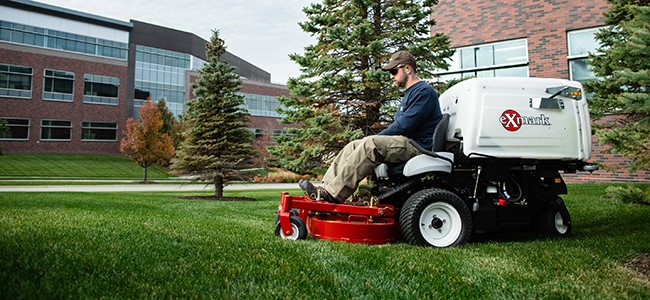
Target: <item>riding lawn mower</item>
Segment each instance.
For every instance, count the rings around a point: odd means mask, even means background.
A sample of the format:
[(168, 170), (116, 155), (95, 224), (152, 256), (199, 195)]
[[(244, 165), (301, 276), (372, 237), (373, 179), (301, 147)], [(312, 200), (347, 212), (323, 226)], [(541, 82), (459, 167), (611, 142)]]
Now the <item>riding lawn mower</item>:
[(535, 78), (475, 78), (459, 82), (439, 97), (443, 117), (435, 129), (433, 149), (419, 149), (421, 154), (403, 163), (378, 165), (368, 184), (360, 188), (358, 192), (342, 205), (312, 200), (306, 196), (291, 196), (286, 191), (282, 193), (276, 221), (275, 234), (287, 240), (305, 239), (308, 235), (318, 239), (370, 244), (382, 244), (402, 240), (415, 245), (439, 247), (450, 247), (464, 244), (477, 232), (537, 231), (542, 234), (554, 236), (566, 236), (572, 232), (571, 217), (560, 195), (567, 194), (567, 188), (561, 174), (596, 170), (597, 167), (588, 163), (591, 150), (591, 128), (587, 101), (580, 82), (557, 79)]

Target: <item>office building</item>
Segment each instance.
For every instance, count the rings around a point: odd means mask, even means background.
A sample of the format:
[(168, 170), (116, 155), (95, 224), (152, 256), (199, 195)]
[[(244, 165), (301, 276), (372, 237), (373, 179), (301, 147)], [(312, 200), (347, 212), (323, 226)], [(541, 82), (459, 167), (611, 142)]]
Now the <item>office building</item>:
[[(4, 120), (10, 132), (0, 134), (0, 145), (6, 153), (86, 153), (119, 154), (119, 143), (128, 118), (137, 117), (139, 108), (146, 99), (157, 101), (163, 98), (174, 116), (182, 115), (191, 97), (191, 85), (198, 75), (197, 71), (206, 62), (205, 49), (206, 41), (194, 34), (134, 20), (127, 22), (31, 1), (13, 0), (0, 2), (0, 119)], [(232, 65), (242, 80), (242, 94), (251, 115), (250, 131), (258, 137), (257, 144), (270, 141), (260, 137), (283, 133), (283, 125), (278, 122), (280, 116), (274, 110), (280, 104), (275, 97), (289, 95), (285, 85), (271, 83), (269, 73), (227, 51), (221, 59)]]

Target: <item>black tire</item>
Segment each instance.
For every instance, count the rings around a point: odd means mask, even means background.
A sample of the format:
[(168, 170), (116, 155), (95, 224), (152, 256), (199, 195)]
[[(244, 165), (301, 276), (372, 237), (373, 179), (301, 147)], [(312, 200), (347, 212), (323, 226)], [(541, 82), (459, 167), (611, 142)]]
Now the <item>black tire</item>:
[(569, 236), (572, 232), (572, 224), (570, 216), (563, 201), (559, 196), (555, 200), (550, 201), (541, 208), (536, 219), (536, 231), (544, 235), (556, 237)]
[(291, 214), (290, 220), (293, 233), (290, 235), (286, 235), (282, 232), (280, 222), (277, 220), (275, 230), (275, 235), (280, 237), (285, 240), (302, 240), (306, 239), (308, 231), (305, 222), (297, 216)]
[[(290, 210), (290, 215), (293, 216), (298, 216), (299, 212), (299, 210), (294, 208)], [(275, 215), (275, 220), (276, 226), (279, 221), (279, 215), (277, 212)]]
[(472, 216), (468, 207), (455, 193), (440, 189), (433, 188), (420, 191), (410, 196), (402, 208), (399, 219), (400, 223), (400, 227), (404, 240), (415, 245), (439, 247), (442, 248), (462, 245), (470, 239), (473, 228)]

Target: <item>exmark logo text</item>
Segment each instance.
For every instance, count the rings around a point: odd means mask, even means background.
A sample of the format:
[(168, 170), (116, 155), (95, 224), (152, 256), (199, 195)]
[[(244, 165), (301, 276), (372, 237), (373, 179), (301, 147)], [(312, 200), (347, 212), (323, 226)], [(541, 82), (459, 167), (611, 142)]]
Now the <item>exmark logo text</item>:
[(524, 125), (547, 126), (551, 125), (549, 118), (543, 114), (540, 114), (540, 116), (521, 116), (517, 111), (509, 109), (503, 112), (499, 119), (500, 122), (505, 129), (509, 131), (516, 131), (520, 129)]

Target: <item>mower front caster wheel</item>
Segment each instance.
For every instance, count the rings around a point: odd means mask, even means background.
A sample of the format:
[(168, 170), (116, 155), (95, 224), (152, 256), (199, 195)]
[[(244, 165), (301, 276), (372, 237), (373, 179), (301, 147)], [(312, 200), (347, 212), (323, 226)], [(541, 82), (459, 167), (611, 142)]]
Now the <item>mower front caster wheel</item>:
[(307, 228), (305, 222), (297, 216), (291, 214), (290, 219), (291, 227), (293, 232), (290, 234), (285, 234), (282, 230), (279, 220), (276, 222), (275, 233), (276, 236), (280, 236), (284, 240), (302, 240), (306, 239), (307, 235)]

